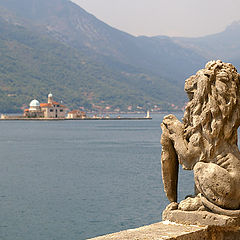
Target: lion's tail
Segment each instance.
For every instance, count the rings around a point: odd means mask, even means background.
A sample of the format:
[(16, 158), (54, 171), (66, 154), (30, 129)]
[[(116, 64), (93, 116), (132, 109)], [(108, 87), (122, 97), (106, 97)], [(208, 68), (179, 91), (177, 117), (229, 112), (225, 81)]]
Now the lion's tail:
[(230, 210), (224, 209), (214, 204), (208, 200), (201, 194), (201, 200), (204, 206), (210, 210), (214, 213), (220, 214), (221, 215), (225, 215), (235, 217), (239, 217), (240, 215), (240, 210)]

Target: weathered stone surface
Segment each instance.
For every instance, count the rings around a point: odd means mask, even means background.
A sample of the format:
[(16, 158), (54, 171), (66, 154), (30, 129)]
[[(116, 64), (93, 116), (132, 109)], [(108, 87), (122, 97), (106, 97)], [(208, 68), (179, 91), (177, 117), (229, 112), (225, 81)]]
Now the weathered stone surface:
[(170, 202), (176, 202), (177, 190), (178, 168), (178, 162), (185, 169), (194, 171), (194, 179), (196, 187), (200, 195), (194, 199), (190, 198), (185, 200), (178, 205), (179, 209), (188, 211), (197, 210), (208, 209), (216, 213), (231, 216), (240, 216), (240, 193), (239, 189), (240, 183), (240, 153), (237, 144), (237, 130), (240, 124), (240, 76), (233, 65), (218, 60), (207, 63), (205, 69), (200, 70), (196, 74), (187, 79), (185, 83), (185, 91), (187, 92), (189, 99), (183, 118), (183, 122), (179, 121), (174, 115), (165, 116), (161, 125), (162, 131), (161, 144), (162, 142), (162, 174), (165, 192)]
[(168, 222), (160, 222), (150, 225), (135, 229), (132, 229), (111, 234), (94, 238), (90, 239), (93, 240), (174, 240), (172, 239), (182, 240), (186, 239), (187, 240), (195, 240), (200, 239), (205, 240), (209, 239), (208, 234), (206, 230), (207, 228), (206, 227), (192, 226), (186, 226), (178, 224), (176, 224)]
[(216, 226), (223, 227), (227, 228), (238, 227), (240, 226), (240, 217), (231, 217), (217, 214), (206, 211), (191, 211), (171, 210), (164, 210), (162, 216), (162, 218), (165, 222), (167, 220), (181, 224), (189, 225), (208, 226)]
[(185, 225), (173, 223), (167, 221), (162, 222), (139, 228), (124, 231), (94, 238), (88, 240), (240, 240), (240, 231), (238, 227), (231, 227), (209, 226), (201, 226)]
[(201, 209), (202, 205), (202, 202), (200, 196), (195, 196), (197, 197), (189, 197), (179, 203), (178, 208), (179, 210), (186, 211), (195, 211)]
[(178, 177), (178, 173), (179, 165), (176, 152), (174, 149), (173, 143), (168, 136), (168, 131), (166, 130), (164, 125), (162, 125), (162, 135), (161, 139), (162, 149), (162, 155), (161, 159), (162, 169), (163, 183), (165, 187), (165, 191), (168, 198), (171, 202), (176, 202), (177, 200), (177, 193)]

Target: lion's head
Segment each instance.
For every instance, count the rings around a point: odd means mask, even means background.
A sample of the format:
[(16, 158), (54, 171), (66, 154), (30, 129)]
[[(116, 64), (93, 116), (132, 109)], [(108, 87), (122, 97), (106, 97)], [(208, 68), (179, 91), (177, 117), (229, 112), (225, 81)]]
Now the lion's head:
[(211, 61), (206, 64), (205, 68), (197, 72), (196, 75), (192, 76), (185, 81), (185, 91), (187, 92), (189, 99), (184, 115), (183, 121), (185, 126), (185, 136), (187, 141), (191, 135), (197, 132), (201, 134), (203, 140), (209, 144), (210, 148), (210, 152), (206, 153), (206, 155), (211, 156), (215, 151), (215, 147), (223, 140), (228, 142), (231, 144), (236, 144), (237, 140), (237, 132), (240, 122), (240, 76), (237, 72), (236, 68), (230, 63), (224, 63), (219, 60), (215, 61)]

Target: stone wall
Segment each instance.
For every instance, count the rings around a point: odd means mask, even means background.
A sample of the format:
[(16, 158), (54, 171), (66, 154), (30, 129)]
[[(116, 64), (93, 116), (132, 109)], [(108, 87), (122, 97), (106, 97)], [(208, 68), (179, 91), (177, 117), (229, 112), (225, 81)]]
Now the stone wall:
[(134, 229), (127, 230), (116, 233), (111, 234), (90, 239), (88, 240), (240, 240), (240, 228), (236, 227), (228, 228), (216, 226), (206, 226), (186, 225), (178, 224), (168, 221), (165, 221), (157, 223), (151, 225), (138, 228)]

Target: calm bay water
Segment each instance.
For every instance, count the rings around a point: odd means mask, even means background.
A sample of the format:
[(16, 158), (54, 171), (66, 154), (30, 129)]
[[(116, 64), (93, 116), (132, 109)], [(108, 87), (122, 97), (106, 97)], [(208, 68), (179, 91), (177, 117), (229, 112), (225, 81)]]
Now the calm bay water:
[[(168, 203), (163, 190), (160, 165), (160, 125), (163, 115), (155, 114), (153, 120), (133, 121), (60, 121), (50, 122), (18, 121), (0, 121), (1, 131), (0, 146), (1, 157), (0, 178), (0, 203), (1, 207), (0, 220), (0, 239), (7, 240), (81, 240), (109, 233), (153, 223), (161, 220), (161, 212)], [(192, 172), (180, 171), (180, 199), (193, 192)]]

